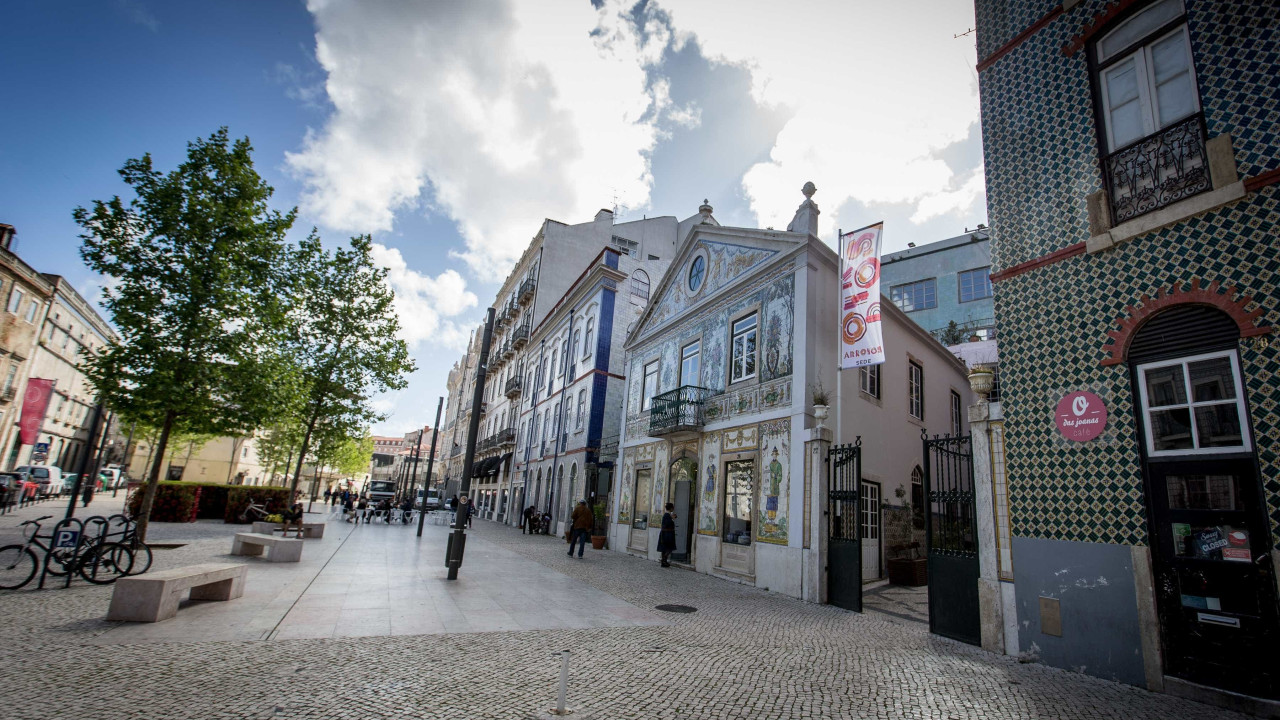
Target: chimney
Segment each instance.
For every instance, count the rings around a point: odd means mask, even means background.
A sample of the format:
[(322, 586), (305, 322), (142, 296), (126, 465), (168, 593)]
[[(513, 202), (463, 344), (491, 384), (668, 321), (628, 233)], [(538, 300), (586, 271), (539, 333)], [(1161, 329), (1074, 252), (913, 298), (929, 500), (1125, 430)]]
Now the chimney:
[(11, 250), (11, 242), (15, 234), (15, 230), (12, 225), (4, 224), (0, 224), (0, 248), (7, 250)]
[(706, 224), (710, 220), (713, 210), (712, 206), (709, 205), (708, 199), (704, 198), (703, 204), (699, 206), (698, 210), (701, 217), (700, 224)]
[(806, 182), (801, 191), (806, 199), (801, 203), (787, 229), (788, 232), (805, 233), (816, 237), (818, 233), (818, 216), (820, 212), (818, 206), (811, 200), (816, 191), (816, 186), (811, 182)]
[(602, 209), (597, 212), (594, 218), (595, 223), (596, 222), (606, 221), (612, 224), (614, 219), (614, 214), (612, 210), (608, 209)]

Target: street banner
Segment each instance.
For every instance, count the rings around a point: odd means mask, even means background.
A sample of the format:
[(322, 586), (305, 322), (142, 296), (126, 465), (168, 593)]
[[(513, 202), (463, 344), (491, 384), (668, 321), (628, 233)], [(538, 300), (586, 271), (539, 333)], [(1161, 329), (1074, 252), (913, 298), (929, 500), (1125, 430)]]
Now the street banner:
[(24, 397), (20, 422), (20, 443), (26, 445), (32, 445), (36, 442), (51, 397), (54, 379), (28, 379)]
[(841, 325), (840, 368), (845, 369), (880, 364), (885, 361), (880, 306), (880, 253), (883, 222), (840, 235), (841, 283), (840, 308)]

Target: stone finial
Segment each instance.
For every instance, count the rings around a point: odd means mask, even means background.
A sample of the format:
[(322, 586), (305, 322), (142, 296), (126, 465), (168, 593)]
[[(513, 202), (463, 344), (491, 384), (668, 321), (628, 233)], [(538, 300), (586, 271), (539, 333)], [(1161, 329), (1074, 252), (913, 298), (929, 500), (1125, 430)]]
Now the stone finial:
[(802, 188), (802, 192), (806, 198), (800, 205), (787, 228), (787, 232), (806, 233), (816, 237), (818, 233), (818, 217), (820, 210), (811, 198), (816, 192), (816, 186), (811, 182), (806, 182)]
[(706, 222), (712, 215), (713, 209), (708, 200), (704, 198), (703, 204), (699, 208), (699, 212), (702, 217), (702, 222)]

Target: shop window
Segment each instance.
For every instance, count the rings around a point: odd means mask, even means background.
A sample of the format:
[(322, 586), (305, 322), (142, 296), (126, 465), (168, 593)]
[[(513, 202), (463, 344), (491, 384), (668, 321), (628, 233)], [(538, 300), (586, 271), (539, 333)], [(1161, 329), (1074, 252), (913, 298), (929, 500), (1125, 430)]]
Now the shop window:
[(1237, 357), (1232, 351), (1193, 356), (1176, 360), (1144, 364), (1138, 367), (1140, 396), (1142, 404), (1148, 455), (1152, 457), (1203, 454), (1233, 450), (1247, 451), (1251, 449)]
[(726, 461), (725, 468), (726, 485), (723, 518), (723, 541), (746, 546), (751, 543), (752, 525), (752, 506), (755, 484), (755, 464), (753, 460)]
[(651, 504), (652, 486), (652, 471), (648, 468), (637, 469), (635, 474), (636, 484), (632, 517), (632, 528), (637, 529), (647, 529), (649, 513)]

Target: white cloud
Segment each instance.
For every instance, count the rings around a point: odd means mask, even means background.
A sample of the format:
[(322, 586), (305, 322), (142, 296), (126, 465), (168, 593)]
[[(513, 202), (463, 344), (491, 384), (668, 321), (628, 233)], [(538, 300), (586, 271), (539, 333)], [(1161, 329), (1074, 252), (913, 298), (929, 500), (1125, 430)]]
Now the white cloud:
[(375, 265), (388, 268), (388, 282), (395, 294), (395, 307), (401, 323), (401, 338), (412, 347), (429, 340), (433, 346), (459, 351), (465, 350), (469, 332), (448, 319), (478, 305), (477, 295), (466, 290), (465, 280), (455, 270), (445, 270), (434, 278), (410, 269), (399, 250), (375, 243), (372, 247), (372, 255)]
[(818, 186), (823, 236), (833, 234), (838, 208), (850, 199), (866, 203), (921, 203), (913, 220), (919, 222), (942, 213), (970, 209), (981, 195), (981, 177), (962, 186), (937, 151), (965, 139), (978, 119), (978, 99), (972, 38), (952, 38), (973, 24), (973, 4), (948, 0), (920, 0), (909, 5), (878, 2), (831, 2), (821, 6), (759, 1), (746, 8), (743, 0), (661, 0), (679, 35), (695, 35), (706, 56), (750, 70), (753, 96), (762, 105), (787, 107), (793, 114), (777, 138), (768, 161), (755, 164), (743, 178), (744, 188), (761, 225), (786, 226), (800, 200), (798, 189), (810, 179)]
[(658, 22), (647, 45), (627, 15), (629, 3), (612, 0), (597, 10), (583, 0), (538, 1), (492, 0), (461, 3), (406, 3), (389, 0), (308, 0), (317, 26), (317, 60), (327, 73), (326, 90), (334, 111), (324, 128), (309, 133), (301, 150), (288, 156), (289, 166), (307, 183), (302, 208), (332, 229), (359, 232), (390, 230), (397, 213), (432, 206), (455, 220), (467, 246), (461, 255), (480, 276), (497, 280), (525, 247), (545, 216), (577, 223), (613, 201), (632, 208), (647, 204), (651, 182), (647, 157), (658, 137), (647, 66), (659, 59), (669, 39)]

